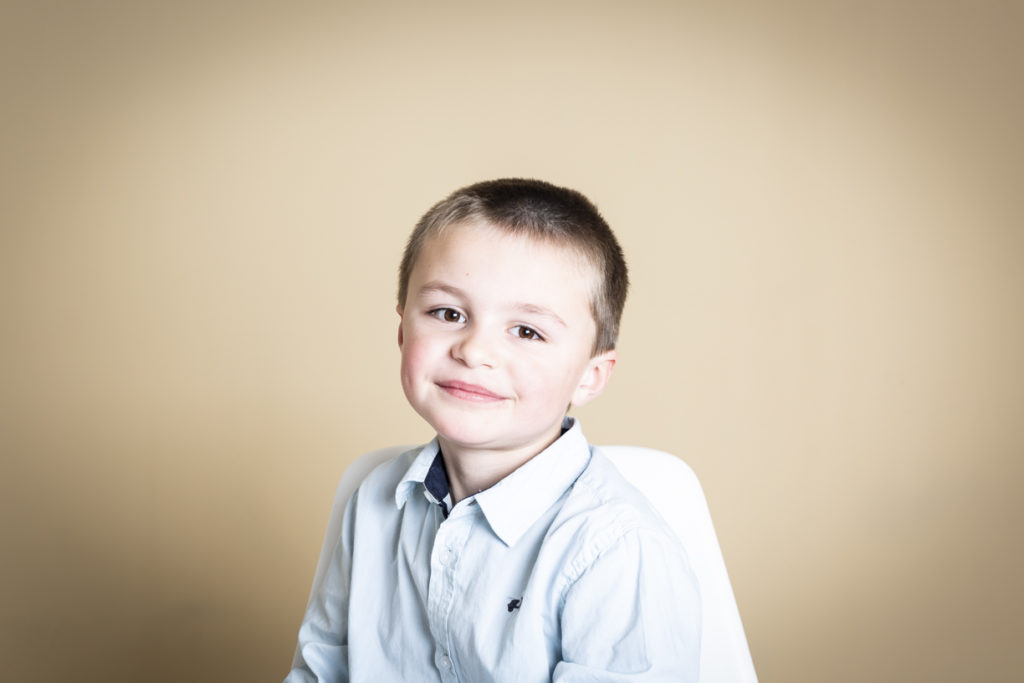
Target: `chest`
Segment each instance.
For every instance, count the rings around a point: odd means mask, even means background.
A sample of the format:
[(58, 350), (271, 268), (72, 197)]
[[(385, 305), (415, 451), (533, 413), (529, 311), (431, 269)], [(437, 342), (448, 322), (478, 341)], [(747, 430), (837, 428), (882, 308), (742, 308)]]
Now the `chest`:
[(355, 675), (360, 657), (377, 660), (392, 652), (393, 674), (405, 680), (433, 680), (423, 675), (432, 669), (442, 681), (547, 680), (560, 657), (561, 605), (567, 585), (565, 552), (551, 538), (551, 518), (541, 518), (511, 547), (494, 534), (479, 509), (462, 511), (446, 520), (428, 510), (426, 515), (405, 514), (396, 526), (377, 530), (390, 542), (380, 543), (381, 537), (357, 539), (353, 551), (350, 600), (350, 661)]

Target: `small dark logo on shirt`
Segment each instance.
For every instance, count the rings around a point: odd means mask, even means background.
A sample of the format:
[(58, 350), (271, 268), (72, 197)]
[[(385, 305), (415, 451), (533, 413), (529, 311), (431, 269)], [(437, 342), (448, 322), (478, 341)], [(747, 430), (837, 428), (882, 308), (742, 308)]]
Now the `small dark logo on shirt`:
[(522, 598), (514, 598), (510, 600), (507, 606), (508, 613), (510, 613), (520, 608), (522, 602)]

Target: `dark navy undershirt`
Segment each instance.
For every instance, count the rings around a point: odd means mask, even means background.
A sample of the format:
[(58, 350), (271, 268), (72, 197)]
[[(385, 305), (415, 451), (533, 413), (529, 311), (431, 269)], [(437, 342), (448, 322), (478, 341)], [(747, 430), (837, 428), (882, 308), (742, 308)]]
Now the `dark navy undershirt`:
[(445, 499), (450, 494), (450, 489), (444, 465), (443, 456), (439, 450), (428, 471), (424, 480), (424, 484), (426, 488), (433, 497), (438, 500), (444, 517), (448, 517), (449, 511)]

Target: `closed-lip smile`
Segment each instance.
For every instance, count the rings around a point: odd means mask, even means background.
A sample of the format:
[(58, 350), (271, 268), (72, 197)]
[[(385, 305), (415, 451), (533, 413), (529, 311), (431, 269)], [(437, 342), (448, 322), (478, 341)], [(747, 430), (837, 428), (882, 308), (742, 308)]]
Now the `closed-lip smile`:
[(492, 402), (504, 400), (503, 396), (496, 394), (481, 386), (454, 380), (437, 382), (437, 384), (443, 391), (459, 399), (476, 402)]

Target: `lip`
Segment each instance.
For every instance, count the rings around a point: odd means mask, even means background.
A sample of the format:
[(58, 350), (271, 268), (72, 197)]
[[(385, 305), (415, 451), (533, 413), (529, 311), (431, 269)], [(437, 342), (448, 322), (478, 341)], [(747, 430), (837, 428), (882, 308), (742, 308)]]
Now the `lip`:
[(504, 397), (494, 393), (484, 387), (459, 381), (445, 381), (437, 383), (437, 386), (453, 397), (468, 401), (484, 403), (503, 401)]

